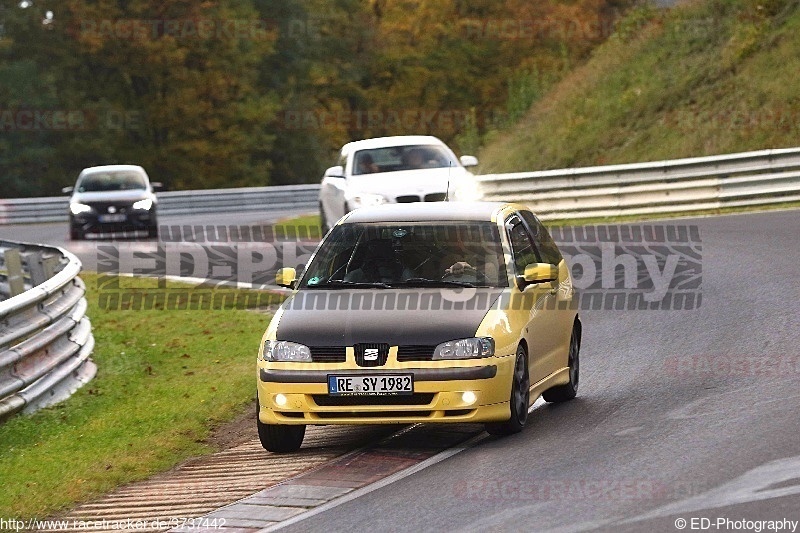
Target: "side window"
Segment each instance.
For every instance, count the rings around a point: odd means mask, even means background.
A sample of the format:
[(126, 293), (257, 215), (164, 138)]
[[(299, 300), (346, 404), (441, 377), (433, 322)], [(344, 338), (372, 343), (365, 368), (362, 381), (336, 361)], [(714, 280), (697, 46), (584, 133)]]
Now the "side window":
[(519, 276), (523, 276), (526, 266), (532, 263), (541, 262), (536, 249), (525, 227), (517, 216), (510, 218), (506, 225), (511, 244), (516, 273)]
[(534, 243), (536, 248), (540, 254), (543, 261), (550, 264), (558, 265), (563, 258), (557, 246), (544, 226), (535, 215), (529, 211), (521, 211), (520, 213), (530, 229), (532, 234)]

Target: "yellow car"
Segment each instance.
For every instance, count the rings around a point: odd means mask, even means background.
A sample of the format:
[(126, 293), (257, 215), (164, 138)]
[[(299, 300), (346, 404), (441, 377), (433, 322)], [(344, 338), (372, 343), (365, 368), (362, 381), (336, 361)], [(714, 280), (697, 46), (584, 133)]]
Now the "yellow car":
[(531, 405), (540, 396), (550, 403), (574, 399), (578, 388), (581, 323), (569, 268), (544, 226), (526, 207), (510, 203), (436, 203), (391, 204), (357, 210), (344, 216), (321, 241), (299, 279), (293, 267), (278, 270), (276, 283), (294, 290), (274, 316), (263, 337), (257, 361), (258, 433), (264, 449), (286, 453), (300, 448), (307, 424), (485, 423), (488, 432), (502, 435), (522, 431)]

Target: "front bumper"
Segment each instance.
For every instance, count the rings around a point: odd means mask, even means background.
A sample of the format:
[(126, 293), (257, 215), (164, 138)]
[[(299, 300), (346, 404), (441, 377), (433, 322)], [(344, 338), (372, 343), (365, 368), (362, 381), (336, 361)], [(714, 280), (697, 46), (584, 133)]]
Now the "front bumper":
[(124, 220), (109, 222), (101, 221), (100, 216), (95, 213), (82, 213), (78, 215), (70, 215), (70, 224), (72, 229), (79, 232), (83, 235), (95, 234), (99, 236), (104, 236), (118, 233), (139, 232), (147, 232), (152, 228), (157, 226), (157, 218), (155, 210), (146, 211), (141, 210), (126, 212)]
[[(258, 373), (259, 419), (262, 423), (275, 424), (384, 424), (438, 422), (487, 422), (508, 420), (510, 413), (509, 401), (514, 363), (514, 355), (464, 361), (433, 362), (411, 366), (396, 363), (389, 366), (373, 368), (353, 367), (341, 364), (304, 363), (260, 363)], [(376, 375), (410, 373), (414, 375), (414, 395), (407, 396), (329, 396), (327, 386), (327, 376), (331, 374), (359, 374)], [(474, 392), (475, 400), (467, 403), (462, 396), (467, 391)], [(275, 400), (279, 394), (285, 397), (285, 404), (279, 405)]]

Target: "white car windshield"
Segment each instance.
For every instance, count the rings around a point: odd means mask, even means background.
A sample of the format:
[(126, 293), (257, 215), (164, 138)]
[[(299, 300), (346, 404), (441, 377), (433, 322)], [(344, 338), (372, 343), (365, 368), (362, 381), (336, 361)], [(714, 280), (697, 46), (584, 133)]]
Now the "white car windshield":
[(451, 153), (445, 148), (435, 145), (408, 145), (391, 147), (368, 149), (357, 151), (354, 155), (353, 175), (359, 175), (375, 173), (434, 168), (444, 168), (458, 165)]
[(140, 173), (129, 171), (107, 171), (103, 172), (95, 172), (85, 175), (79, 182), (77, 188), (77, 192), (100, 192), (130, 190), (142, 190), (146, 189), (146, 183), (144, 178)]
[(507, 287), (508, 282), (498, 227), (491, 222), (429, 222), (425, 223), (357, 223), (340, 225), (333, 228), (304, 274), (299, 287), (313, 289), (381, 286), (390, 287), (419, 287), (456, 285), (486, 287)]

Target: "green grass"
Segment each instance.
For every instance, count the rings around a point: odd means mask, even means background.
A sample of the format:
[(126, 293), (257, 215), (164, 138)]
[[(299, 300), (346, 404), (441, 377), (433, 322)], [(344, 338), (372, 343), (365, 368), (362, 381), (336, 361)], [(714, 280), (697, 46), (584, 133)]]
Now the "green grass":
[(800, 8), (795, 0), (696, 0), (667, 11), (644, 8), (635, 9), (621, 25), (617, 34), (595, 51), (589, 61), (569, 74), (532, 107), (519, 124), (508, 131), (493, 134), (480, 154), (482, 173), (505, 172), (637, 162), (797, 146), (800, 135), (800, 84), (793, 82), (793, 73), (800, 71)]
[(320, 225), (320, 218), (319, 214), (310, 214), (302, 216), (284, 219), (275, 223), (276, 233), (282, 231), (289, 232), (293, 229), (301, 233), (305, 231), (319, 231)]
[[(29, 416), (16, 416), (0, 427), (0, 517), (39, 518), (116, 487), (168, 469), (186, 458), (215, 451), (205, 441), (213, 428), (239, 414), (253, 399), (255, 386), (254, 363), (260, 339), (270, 316), (241, 308), (202, 312), (158, 309), (139, 311), (102, 311), (98, 305), (98, 284), (106, 291), (133, 290), (153, 295), (158, 281), (122, 277), (116, 290), (109, 279), (85, 273), (90, 317), (96, 342), (93, 358), (98, 367), (98, 376), (67, 401)], [(220, 289), (216, 294), (247, 295), (232, 289)], [(190, 291), (195, 297), (209, 288)]]

